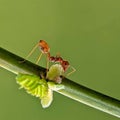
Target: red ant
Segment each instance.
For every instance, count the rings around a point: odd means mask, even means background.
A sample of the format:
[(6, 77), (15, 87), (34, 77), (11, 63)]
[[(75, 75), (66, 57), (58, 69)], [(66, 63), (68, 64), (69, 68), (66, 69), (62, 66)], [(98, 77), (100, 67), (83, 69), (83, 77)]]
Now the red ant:
[[(38, 58), (36, 62), (37, 65), (40, 60), (43, 54), (45, 54), (47, 59), (47, 71), (49, 67), (49, 62), (55, 62), (56, 63), (57, 62), (58, 64), (59, 62), (62, 67), (65, 73), (66, 71), (70, 65), (68, 61), (61, 59), (63, 58), (57, 55), (56, 57), (52, 56), (50, 56), (50, 48), (46, 41), (42, 40), (40, 40), (38, 44), (35, 45), (26, 58), (26, 59), (34, 52), (37, 47), (40, 47), (41, 53)], [(67, 76), (76, 71), (72, 66), (70, 67), (73, 69), (69, 74), (68, 72)]]

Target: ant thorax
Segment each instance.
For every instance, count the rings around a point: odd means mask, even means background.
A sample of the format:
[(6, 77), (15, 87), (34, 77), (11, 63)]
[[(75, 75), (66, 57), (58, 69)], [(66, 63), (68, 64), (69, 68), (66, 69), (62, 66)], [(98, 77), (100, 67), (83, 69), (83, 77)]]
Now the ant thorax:
[(52, 65), (47, 73), (47, 74), (46, 78), (57, 83), (61, 83), (62, 82), (62, 78), (60, 77), (64, 74), (64, 70), (61, 64), (55, 64), (53, 65)]

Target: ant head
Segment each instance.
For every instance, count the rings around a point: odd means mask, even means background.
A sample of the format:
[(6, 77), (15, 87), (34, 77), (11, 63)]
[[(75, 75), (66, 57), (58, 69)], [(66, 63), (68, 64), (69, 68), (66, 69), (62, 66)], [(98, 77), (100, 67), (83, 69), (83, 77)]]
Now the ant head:
[(63, 60), (61, 64), (65, 72), (67, 70), (70, 65), (68, 61)]
[(39, 42), (39, 46), (42, 53), (49, 53), (50, 49), (48, 44), (43, 40), (40, 40)]

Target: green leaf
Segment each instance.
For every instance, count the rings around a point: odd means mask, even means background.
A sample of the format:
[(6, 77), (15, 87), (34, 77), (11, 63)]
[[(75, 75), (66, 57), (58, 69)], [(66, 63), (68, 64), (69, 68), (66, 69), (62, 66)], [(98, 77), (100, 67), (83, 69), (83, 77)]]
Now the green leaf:
[(48, 88), (48, 85), (45, 79), (39, 79), (41, 78), (35, 75), (32, 75), (19, 73), (16, 78), (17, 82), (20, 86), (20, 88), (24, 88), (27, 92), (28, 93), (32, 95), (40, 98), (41, 100), (42, 107), (45, 108), (47, 107), (51, 104), (53, 97), (52, 93), (53, 94), (52, 90)]
[(47, 93), (43, 98), (42, 96), (41, 103), (42, 107), (45, 108), (46, 108), (50, 106), (53, 100), (53, 91), (50, 89), (49, 88)]

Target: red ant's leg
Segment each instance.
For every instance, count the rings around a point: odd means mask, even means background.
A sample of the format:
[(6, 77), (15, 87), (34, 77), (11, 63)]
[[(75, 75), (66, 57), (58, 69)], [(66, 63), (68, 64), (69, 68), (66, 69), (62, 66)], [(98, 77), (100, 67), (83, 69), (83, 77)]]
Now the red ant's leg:
[(41, 53), (38, 58), (36, 62), (37, 65), (40, 60), (43, 54), (44, 53)]

